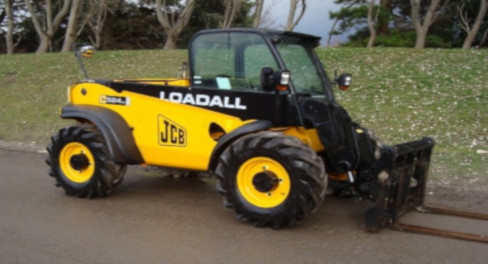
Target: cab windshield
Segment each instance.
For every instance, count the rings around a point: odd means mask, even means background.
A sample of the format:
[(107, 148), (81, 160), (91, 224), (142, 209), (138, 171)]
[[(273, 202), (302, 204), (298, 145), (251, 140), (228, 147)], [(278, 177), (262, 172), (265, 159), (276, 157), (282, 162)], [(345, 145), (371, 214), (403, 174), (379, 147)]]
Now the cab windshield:
[(276, 45), (284, 62), (286, 67), (291, 73), (291, 79), (297, 93), (304, 93), (314, 95), (324, 95), (322, 80), (317, 65), (315, 65), (314, 55), (312, 46), (301, 38), (292, 36), (284, 36)]

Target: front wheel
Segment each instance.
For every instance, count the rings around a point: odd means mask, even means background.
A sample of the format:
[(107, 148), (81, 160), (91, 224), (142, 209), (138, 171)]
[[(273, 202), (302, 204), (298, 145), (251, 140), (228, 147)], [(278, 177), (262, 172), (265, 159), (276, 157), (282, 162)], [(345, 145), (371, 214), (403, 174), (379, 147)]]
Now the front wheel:
[(295, 138), (287, 136), (277, 132), (264, 131), (245, 136), (232, 143), (222, 154), (216, 169), (215, 173), (219, 181), (217, 187), (218, 191), (223, 195), (226, 206), (235, 210), (238, 219), (250, 221), (256, 226), (270, 226), (274, 228), (278, 228), (290, 225), (312, 213), (319, 207), (325, 196), (327, 181), (325, 170), (322, 160), (312, 149)]
[(91, 198), (105, 196), (113, 190), (114, 186), (121, 182), (125, 169), (125, 165), (121, 165), (114, 162), (108, 150), (105, 142), (98, 129), (90, 125), (82, 124), (61, 129), (56, 135), (52, 137), (51, 142), (47, 148), (48, 154), (46, 162), (50, 167), (49, 175), (56, 179), (57, 186), (61, 186), (65, 191), (69, 195), (85, 198)]

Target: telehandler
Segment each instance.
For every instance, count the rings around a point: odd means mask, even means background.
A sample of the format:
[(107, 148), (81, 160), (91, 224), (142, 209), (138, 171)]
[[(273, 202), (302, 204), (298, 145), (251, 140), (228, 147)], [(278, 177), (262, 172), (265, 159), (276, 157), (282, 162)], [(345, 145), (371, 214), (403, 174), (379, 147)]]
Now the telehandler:
[(330, 80), (314, 50), (321, 38), (300, 33), (249, 29), (201, 30), (190, 40), (188, 68), (183, 70), (183, 78), (96, 80), (88, 78), (81, 58), (93, 56), (93, 47), (83, 46), (75, 50), (86, 79), (68, 87), (68, 104), (61, 109), (61, 118), (77, 120), (76, 124), (59, 130), (47, 148), (50, 174), (68, 195), (89, 198), (105, 196), (122, 180), (127, 165), (140, 164), (198, 172), (206, 172), (217, 177), (217, 190), (223, 197), (225, 206), (234, 209), (238, 219), (248, 221), (257, 226), (283, 227), (292, 225), (317, 210), (325, 198), (327, 187), (338, 193), (345, 187), (375, 203), (365, 212), (365, 229), (375, 231), (386, 225), (397, 222), (399, 216), (410, 209), (423, 205), (426, 181), (434, 140), (427, 137), (414, 141), (393, 146), (383, 144), (367, 129), (352, 120), (347, 111), (335, 101), (333, 87), (347, 89), (352, 79), (348, 73)]

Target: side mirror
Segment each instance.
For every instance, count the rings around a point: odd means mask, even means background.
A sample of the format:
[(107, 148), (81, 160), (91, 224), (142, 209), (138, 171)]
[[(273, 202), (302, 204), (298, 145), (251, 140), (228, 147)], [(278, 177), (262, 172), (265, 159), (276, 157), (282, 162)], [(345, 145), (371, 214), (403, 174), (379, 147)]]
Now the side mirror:
[(78, 60), (80, 67), (84, 73), (85, 79), (89, 79), (89, 77), (84, 66), (82, 59), (85, 58), (89, 58), (93, 56), (94, 54), (95, 49), (93, 46), (84, 44), (79, 44), (75, 43), (74, 45), (73, 43), (73, 50), (75, 51), (75, 55)]
[(280, 91), (287, 91), (290, 83), (291, 73), (287, 70), (279, 70), (275, 71), (269, 67), (265, 67), (261, 69), (260, 80), (261, 86), (264, 91), (271, 91), (275, 90)]
[(93, 46), (89, 45), (82, 45), (84, 46), (80, 46), (75, 52), (80, 55), (84, 58), (89, 58), (93, 56), (95, 51), (95, 48)]
[(338, 84), (340, 89), (344, 91), (348, 90), (350, 85), (351, 85), (352, 80), (352, 76), (350, 74), (344, 73), (345, 74), (341, 74), (337, 80), (336, 78), (336, 83)]

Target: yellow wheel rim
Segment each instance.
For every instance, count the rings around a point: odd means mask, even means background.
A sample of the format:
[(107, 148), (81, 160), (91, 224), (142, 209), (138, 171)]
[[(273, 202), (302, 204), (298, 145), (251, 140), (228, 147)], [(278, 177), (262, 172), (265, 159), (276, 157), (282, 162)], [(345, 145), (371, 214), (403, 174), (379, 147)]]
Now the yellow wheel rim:
[(95, 164), (93, 156), (88, 148), (84, 145), (80, 143), (76, 142), (71, 142), (64, 146), (60, 153), (59, 163), (62, 171), (66, 178), (73, 182), (78, 183), (83, 183), (87, 181), (91, 178), (94, 173), (95, 169)]
[(270, 208), (275, 207), (283, 203), (289, 195), (291, 187), (290, 177), (284, 167), (276, 161), (267, 157), (256, 157), (246, 161), (239, 169), (237, 175), (237, 187), (240, 193), (246, 201), (257, 207), (264, 208)]

